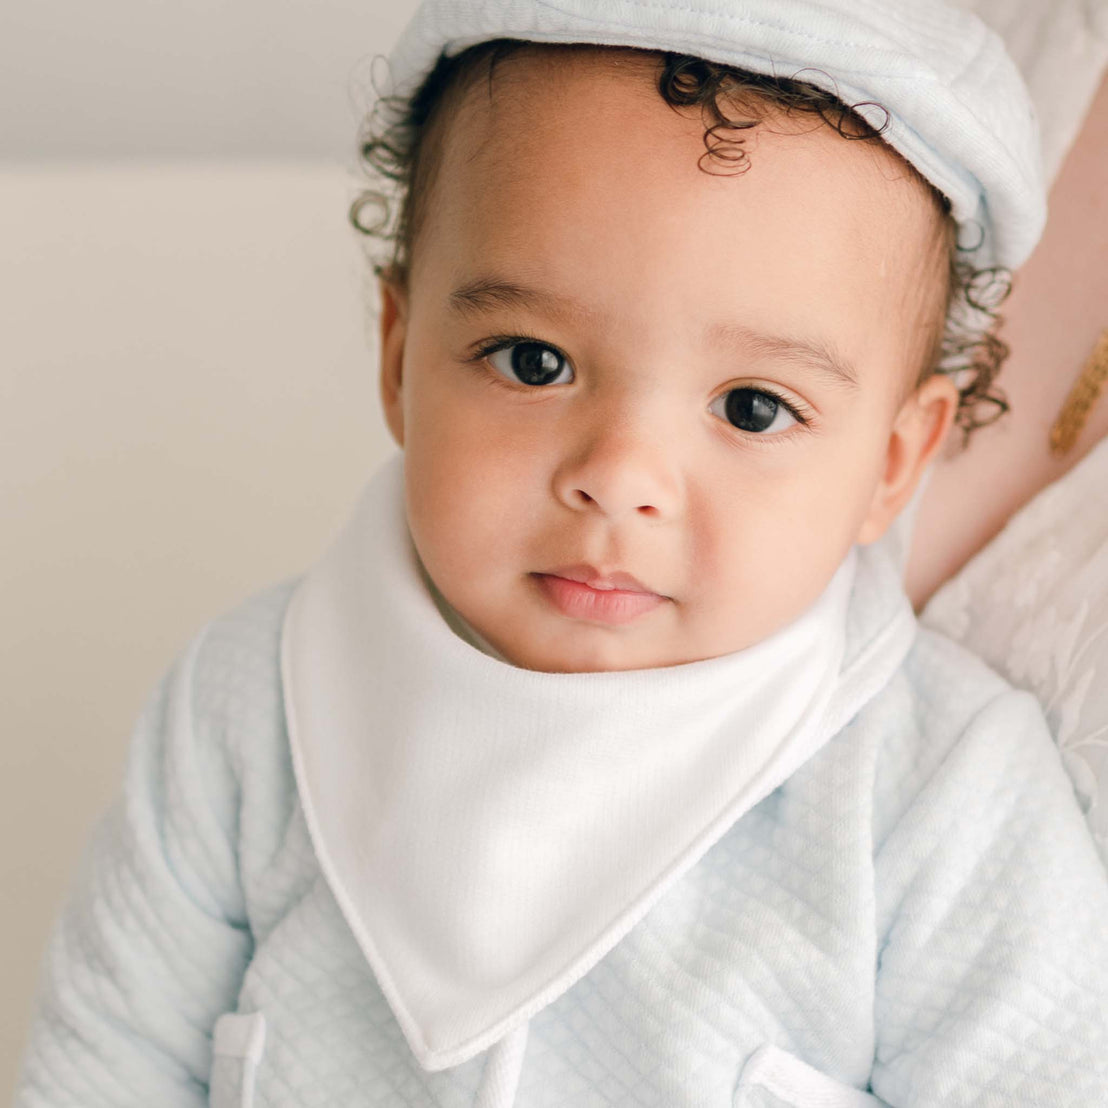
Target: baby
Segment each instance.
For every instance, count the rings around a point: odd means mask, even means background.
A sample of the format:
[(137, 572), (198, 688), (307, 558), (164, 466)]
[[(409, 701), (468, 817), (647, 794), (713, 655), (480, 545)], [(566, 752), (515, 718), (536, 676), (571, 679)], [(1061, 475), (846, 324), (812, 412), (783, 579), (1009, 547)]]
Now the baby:
[[(381, 400), (400, 452), (377, 473), (327, 556), (303, 578), (268, 590), (203, 630), (168, 673), (135, 731), (123, 798), (100, 826), (50, 946), (16, 1108), (69, 1105), (750, 1106), (1108, 1105), (1108, 883), (1038, 706), (950, 641), (917, 628), (883, 539), (955, 420), (971, 427), (992, 373), (987, 338), (970, 382), (937, 371), (968, 270), (953, 261), (968, 214), (957, 182), (985, 180), (978, 259), (1022, 260), (1038, 233), (1032, 171), (1006, 191), (997, 150), (954, 139), (944, 155), (894, 127), (913, 160), (878, 134), (898, 104), (851, 108), (819, 86), (696, 57), (754, 50), (741, 36), (772, 14), (801, 41), (863, 44), (875, 27), (836, 4), (562, 5), (428, 4), (395, 55), (400, 90), (366, 152), (403, 184), (391, 258), (381, 267)], [(996, 49), (975, 20), (932, 7), (922, 22), (906, 8), (892, 21), (909, 46), (877, 65), (910, 84), (912, 51)], [(1014, 72), (994, 55), (984, 68), (1016, 132), (1028, 129)]]
[[(389, 428), (404, 450), (409, 523), (423, 566), (455, 610), (512, 664), (545, 671), (617, 670), (667, 666), (739, 651), (769, 636), (811, 605), (853, 545), (876, 540), (903, 506), (952, 421), (960, 395), (949, 377), (933, 372), (948, 299), (951, 237), (936, 191), (887, 145), (845, 139), (812, 111), (787, 113), (772, 99), (746, 92), (749, 129), (712, 133), (724, 173), (706, 163), (701, 104), (728, 111), (728, 80), (708, 67), (611, 47), (531, 47), (501, 51), (490, 83), (489, 48), (460, 63), (422, 135), (398, 260), (383, 283), (382, 397)], [(730, 175), (739, 153), (748, 172)]]

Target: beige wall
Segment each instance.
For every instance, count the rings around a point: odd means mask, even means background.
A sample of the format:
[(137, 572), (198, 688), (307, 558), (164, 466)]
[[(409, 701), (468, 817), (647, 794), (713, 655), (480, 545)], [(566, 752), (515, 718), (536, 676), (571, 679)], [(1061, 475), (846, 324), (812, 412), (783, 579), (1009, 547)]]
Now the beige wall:
[(290, 165), (135, 166), (0, 170), (0, 696), (4, 724), (0, 750), (0, 857), (4, 910), (0, 960), (0, 1100), (9, 1100), (44, 942), (90, 826), (117, 789), (126, 742), (143, 699), (178, 650), (205, 621), (265, 585), (305, 568), (339, 525), (366, 475), (392, 447), (379, 413), (365, 263), (344, 212), (358, 182), (337, 170)]
[(184, 3), (152, 3), (148, 0), (3, 0), (0, 11), (0, 160), (81, 160), (89, 158), (178, 156), (211, 158), (266, 157), (345, 159), (353, 156), (355, 128), (379, 68), (373, 57), (386, 54), (416, 6), (416, 0), (192, 0)]

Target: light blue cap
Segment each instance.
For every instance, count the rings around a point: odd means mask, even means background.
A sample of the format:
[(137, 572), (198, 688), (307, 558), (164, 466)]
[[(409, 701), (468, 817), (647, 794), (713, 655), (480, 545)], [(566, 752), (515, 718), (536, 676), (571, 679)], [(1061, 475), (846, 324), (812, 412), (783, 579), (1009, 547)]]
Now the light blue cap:
[[(1046, 217), (1046, 190), (1036, 117), (1024, 81), (1000, 38), (973, 13), (935, 0), (610, 0), (424, 0), (390, 55), (390, 92), (403, 96), (417, 89), (443, 52), (452, 55), (480, 42), (502, 37), (549, 43), (594, 43), (681, 52), (779, 77), (794, 76), (835, 93), (850, 106), (872, 100), (890, 113), (883, 138), (950, 199), (965, 257), (976, 266), (1018, 267), (1029, 255), (1041, 236)], [(857, 110), (875, 127), (885, 122), (883, 110), (863, 106)]]

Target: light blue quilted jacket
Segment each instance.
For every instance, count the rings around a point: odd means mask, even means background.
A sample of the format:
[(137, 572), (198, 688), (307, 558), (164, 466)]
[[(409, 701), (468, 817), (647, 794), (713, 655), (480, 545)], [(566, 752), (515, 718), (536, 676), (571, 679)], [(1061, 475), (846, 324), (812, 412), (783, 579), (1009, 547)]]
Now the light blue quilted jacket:
[(1108, 881), (1037, 705), (955, 644), (925, 629), (886, 688), (794, 775), (741, 818), (596, 966), (514, 1035), (456, 1067), (425, 1073), (416, 1062), (320, 870), (297, 795), (283, 713), (278, 655), (282, 619), (294, 582), (265, 591), (205, 628), (172, 667), (145, 708), (130, 749), (123, 796), (99, 824), (48, 947), (15, 1108), (277, 1108), (403, 1106), (410, 1108), (599, 1108), (603, 1106), (798, 1108), (1108, 1105)]

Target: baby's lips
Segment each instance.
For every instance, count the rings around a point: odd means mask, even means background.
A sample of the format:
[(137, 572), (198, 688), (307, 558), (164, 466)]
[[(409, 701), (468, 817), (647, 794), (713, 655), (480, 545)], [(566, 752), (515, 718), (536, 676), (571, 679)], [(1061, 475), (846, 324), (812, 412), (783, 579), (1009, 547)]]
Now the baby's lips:
[(560, 577), (585, 584), (594, 589), (607, 590), (617, 589), (623, 591), (643, 593), (654, 593), (654, 591), (643, 584), (631, 574), (615, 570), (603, 572), (586, 563), (580, 563), (543, 571), (546, 574)]

